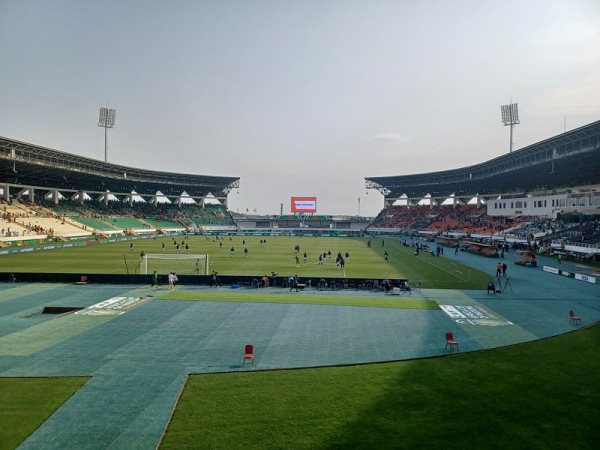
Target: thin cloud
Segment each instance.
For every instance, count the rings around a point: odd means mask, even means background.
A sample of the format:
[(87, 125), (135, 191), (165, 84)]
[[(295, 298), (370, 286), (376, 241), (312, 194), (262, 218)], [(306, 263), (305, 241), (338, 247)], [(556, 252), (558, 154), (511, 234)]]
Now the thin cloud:
[(409, 142), (413, 139), (409, 137), (400, 133), (382, 133), (375, 136), (375, 140), (382, 141), (404, 142)]
[(597, 112), (600, 99), (600, 77), (595, 69), (590, 71), (578, 77), (574, 77), (563, 82), (559, 86), (549, 90), (538, 96), (532, 103), (532, 107), (541, 113), (544, 111), (559, 111), (571, 114), (593, 114)]

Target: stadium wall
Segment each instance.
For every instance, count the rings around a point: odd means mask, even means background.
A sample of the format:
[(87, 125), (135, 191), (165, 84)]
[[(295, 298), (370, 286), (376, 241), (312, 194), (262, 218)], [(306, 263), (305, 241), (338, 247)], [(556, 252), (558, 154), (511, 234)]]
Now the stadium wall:
[[(0, 282), (18, 283), (23, 282), (49, 282), (85, 284), (89, 283), (100, 284), (117, 284), (150, 285), (152, 281), (152, 275), (122, 274), (94, 274), (58, 273), (0, 272)], [(357, 289), (367, 281), (373, 278), (351, 278), (345, 279), (339, 278), (299, 277), (299, 284), (309, 283), (311, 289), (318, 289), (320, 284), (330, 290), (333, 282), (336, 289), (343, 289), (342, 282), (349, 283), (349, 288)], [(260, 288), (260, 279), (252, 276), (219, 275), (219, 285), (229, 287), (236, 285), (240, 287), (250, 287)], [(211, 282), (211, 275), (193, 275), (177, 274), (178, 285), (187, 285), (210, 286)], [(270, 287), (289, 287), (287, 283), (287, 277), (270, 277)], [(168, 274), (159, 274), (158, 279), (159, 285), (168, 286)], [(408, 279), (393, 279), (393, 285), (398, 286)]]
[(487, 214), (491, 216), (513, 216), (518, 215), (550, 217), (556, 218), (559, 213), (578, 212), (585, 214), (596, 214), (600, 212), (600, 192), (590, 189), (589, 192), (582, 192), (540, 196), (536, 196), (530, 195), (521, 197), (499, 198), (495, 200), (489, 200), (487, 204)]

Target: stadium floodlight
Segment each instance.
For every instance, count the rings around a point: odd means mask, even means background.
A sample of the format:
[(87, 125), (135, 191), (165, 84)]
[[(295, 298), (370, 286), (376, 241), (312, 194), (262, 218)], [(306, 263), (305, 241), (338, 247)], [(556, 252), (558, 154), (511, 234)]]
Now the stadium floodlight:
[(520, 123), (518, 115), (518, 104), (516, 103), (513, 104), (511, 98), (511, 103), (507, 105), (501, 105), (501, 111), (502, 121), (505, 126), (510, 126), (510, 135), (509, 152), (512, 152), (513, 146), (513, 126)]
[(108, 162), (108, 155), (107, 132), (107, 128), (113, 128), (115, 124), (116, 114), (116, 109), (110, 109), (107, 107), (101, 107), (100, 109), (98, 126), (105, 128), (105, 162)]

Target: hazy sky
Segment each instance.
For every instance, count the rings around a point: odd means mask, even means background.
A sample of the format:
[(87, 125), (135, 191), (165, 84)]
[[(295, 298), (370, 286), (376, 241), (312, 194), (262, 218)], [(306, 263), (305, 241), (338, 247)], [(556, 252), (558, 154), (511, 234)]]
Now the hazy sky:
[(600, 0), (499, 1), (495, 0), (316, 0), (186, 0), (0, 0), (0, 135), (104, 161), (104, 130), (97, 126), (99, 108), (106, 105), (117, 110), (115, 129), (109, 130), (109, 162), (146, 169), (241, 177), (241, 188), (229, 195), (229, 209), (273, 214), (290, 212), (290, 196), (317, 196), (319, 214), (357, 214), (376, 215), (384, 203), (380, 193), (364, 189), (364, 177), (408, 174), (455, 168), (482, 162), (509, 152), (509, 128), (502, 125), (499, 106), (517, 101), (521, 123), (515, 127), (514, 144), (517, 149), (553, 136), (567, 130), (600, 120)]

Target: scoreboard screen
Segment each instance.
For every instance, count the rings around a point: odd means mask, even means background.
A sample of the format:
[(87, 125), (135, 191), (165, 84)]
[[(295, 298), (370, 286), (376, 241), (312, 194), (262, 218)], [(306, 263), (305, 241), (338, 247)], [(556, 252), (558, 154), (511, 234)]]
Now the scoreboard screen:
[(317, 197), (291, 197), (291, 213), (316, 213), (317, 209)]

